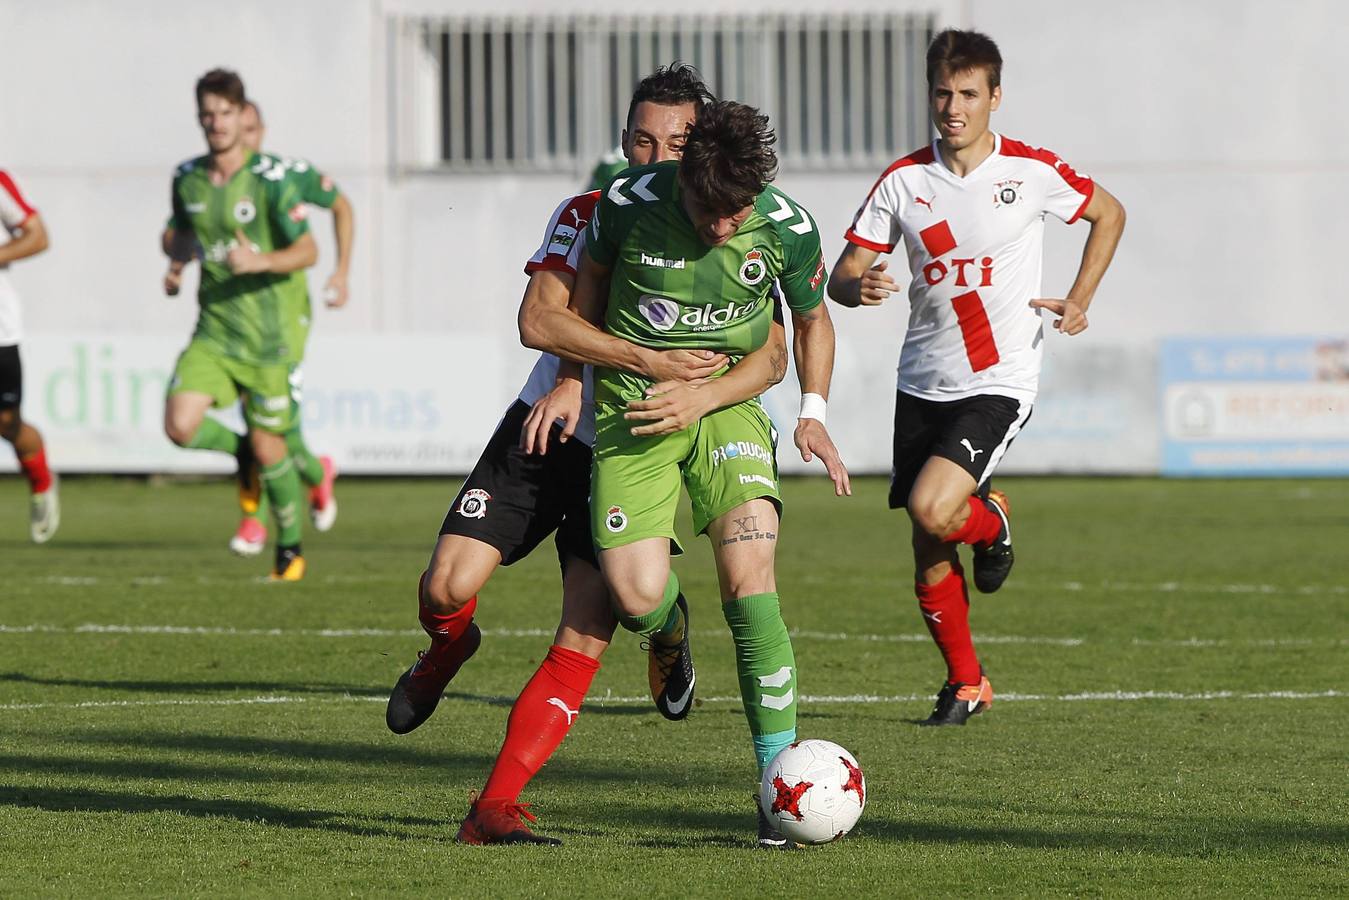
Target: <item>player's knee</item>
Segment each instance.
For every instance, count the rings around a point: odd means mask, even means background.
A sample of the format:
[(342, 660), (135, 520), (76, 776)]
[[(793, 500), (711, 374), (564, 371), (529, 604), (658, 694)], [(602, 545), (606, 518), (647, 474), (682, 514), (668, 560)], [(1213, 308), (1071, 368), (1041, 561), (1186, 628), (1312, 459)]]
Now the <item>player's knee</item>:
[(629, 616), (639, 616), (647, 614), (658, 607), (664, 599), (668, 572), (663, 572), (659, 576), (650, 569), (638, 569), (609, 579), (609, 588), (616, 608), (621, 614)]
[(22, 428), (22, 420), (17, 409), (9, 408), (0, 410), (0, 437), (12, 443), (17, 439)]
[(907, 509), (912, 522), (915, 527), (915, 536), (920, 531), (925, 535), (939, 539), (946, 537), (953, 530), (950, 526), (950, 514), (935, 501), (924, 498), (911, 497)]
[(165, 434), (170, 441), (180, 447), (188, 447), (191, 443), (197, 429), (199, 422), (189, 420), (184, 417), (170, 415), (165, 418), (164, 428)]
[(442, 615), (452, 614), (460, 610), (474, 598), (481, 585), (457, 572), (449, 564), (435, 568), (428, 572), (421, 584), (421, 603), (436, 613)]
[(758, 565), (728, 572), (723, 577), (726, 595), (723, 599), (724, 602), (776, 591), (773, 560), (771, 556)]

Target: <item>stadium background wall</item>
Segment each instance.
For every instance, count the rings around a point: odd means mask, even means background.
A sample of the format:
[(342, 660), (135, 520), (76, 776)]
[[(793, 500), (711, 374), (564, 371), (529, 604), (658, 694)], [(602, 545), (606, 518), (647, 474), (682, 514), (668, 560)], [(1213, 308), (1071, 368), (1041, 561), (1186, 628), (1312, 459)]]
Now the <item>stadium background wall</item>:
[[(177, 300), (161, 296), (158, 234), (166, 217), (171, 167), (201, 150), (190, 89), (196, 76), (215, 64), (238, 68), (268, 117), (270, 150), (311, 159), (336, 177), (358, 210), (358, 234), (350, 307), (338, 313), (318, 308), (308, 370), (310, 426), (318, 446), (335, 446), (350, 472), (462, 472), (527, 373), (532, 357), (515, 339), (515, 310), (524, 279), (519, 269), (554, 204), (583, 180), (583, 169), (506, 174), (456, 173), (405, 166), (397, 153), (402, 71), (426, 62), (405, 59), (397, 34), (410, 21), (476, 14), (468, 3), (382, 0), (241, 0), (203, 31), (206, 3), (133, 0), (116, 3), (0, 0), (11, 70), (46, 73), (0, 95), (0, 163), (16, 173), (48, 223), (53, 249), (10, 271), (25, 307), (26, 414), (48, 431), (54, 461), (68, 470), (188, 470), (211, 464), (206, 455), (175, 452), (158, 433), (158, 385), (193, 326), (195, 275)], [(1007, 472), (1155, 472), (1161, 468), (1161, 342), (1183, 336), (1344, 335), (1338, 259), (1349, 225), (1329, 197), (1349, 196), (1349, 119), (1329, 114), (1310, 86), (1336, 83), (1339, 37), (1349, 26), (1349, 7), (1329, 0), (1100, 3), (892, 2), (844, 3), (850, 13), (929, 15), (934, 26), (977, 26), (996, 37), (1007, 60), (998, 130), (1053, 149), (1118, 194), (1130, 211), (1130, 229), (1092, 311), (1092, 330), (1070, 341), (1049, 336), (1044, 394), (1032, 424), (1007, 457)], [(896, 301), (881, 310), (835, 310), (840, 353), (829, 422), (856, 471), (887, 471), (894, 365), (906, 307)], [(842, 167), (832, 171), (784, 164), (779, 183), (816, 215), (830, 263), (842, 247), (841, 234), (879, 170)], [(1044, 281), (1050, 296), (1069, 285), (1086, 229), (1048, 226)], [(558, 14), (543, 0), (496, 0), (491, 13), (528, 19)], [(738, 3), (737, 13), (813, 14), (813, 1)], [(779, 422), (790, 423), (797, 392), (792, 377), (767, 400)], [(324, 279), (333, 258), (328, 219), (314, 216), (322, 257), (312, 279)], [(618, 3), (568, 3), (567, 13), (584, 17), (625, 11)], [(686, 15), (718, 12), (712, 0), (685, 0)]]

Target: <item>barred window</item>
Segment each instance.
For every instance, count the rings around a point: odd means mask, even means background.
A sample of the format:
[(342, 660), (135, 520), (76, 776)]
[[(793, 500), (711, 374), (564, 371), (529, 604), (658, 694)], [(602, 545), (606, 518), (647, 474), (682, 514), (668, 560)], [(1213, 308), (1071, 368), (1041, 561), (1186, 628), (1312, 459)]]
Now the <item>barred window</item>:
[(661, 17), (585, 16), (529, 18), (394, 18), (391, 23), (393, 158), (400, 169), (469, 172), (552, 171), (583, 172), (619, 141), (634, 85), (657, 67), (679, 59), (697, 67), (714, 94), (758, 106), (771, 117), (783, 166), (792, 169), (872, 169), (928, 141), (924, 57), (935, 30), (933, 14), (857, 14), (821, 16), (786, 15)]

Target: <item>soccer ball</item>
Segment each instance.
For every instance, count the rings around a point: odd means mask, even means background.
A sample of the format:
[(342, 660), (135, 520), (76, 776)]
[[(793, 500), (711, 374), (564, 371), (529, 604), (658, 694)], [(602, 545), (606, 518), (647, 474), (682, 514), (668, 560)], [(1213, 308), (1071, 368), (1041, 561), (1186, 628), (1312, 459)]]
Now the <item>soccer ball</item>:
[(764, 771), (760, 789), (760, 801), (764, 813), (789, 840), (805, 844), (822, 844), (837, 840), (853, 827), (864, 809), (866, 798), (865, 778), (855, 758), (841, 746), (825, 740), (811, 739), (791, 744), (776, 755)]

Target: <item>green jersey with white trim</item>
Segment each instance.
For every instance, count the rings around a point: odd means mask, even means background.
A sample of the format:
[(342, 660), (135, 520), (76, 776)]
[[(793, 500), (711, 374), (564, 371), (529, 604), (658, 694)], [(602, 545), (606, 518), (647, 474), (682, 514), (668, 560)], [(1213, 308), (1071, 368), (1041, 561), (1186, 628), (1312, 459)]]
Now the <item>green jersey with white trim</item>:
[[(826, 273), (817, 226), (808, 212), (771, 185), (756, 197), (751, 213), (726, 244), (713, 248), (700, 239), (682, 205), (677, 160), (627, 170), (604, 190), (586, 232), (587, 251), (594, 261), (611, 269), (610, 290), (604, 324), (605, 331), (651, 349), (710, 349), (739, 358), (765, 344), (773, 318), (772, 283), (777, 279), (787, 304), (794, 312), (807, 312), (822, 302)], [(641, 398), (651, 381), (631, 373), (597, 367), (595, 371), (595, 402), (622, 403)]]
[(307, 318), (298, 312), (309, 308), (304, 273), (234, 275), (227, 265), (228, 254), (237, 244), (236, 231), (241, 229), (257, 253), (265, 253), (288, 247), (308, 231), (305, 206), (298, 187), (279, 160), (268, 155), (253, 153), (227, 183), (217, 186), (211, 182), (208, 156), (182, 163), (173, 178), (171, 228), (193, 232), (202, 249), (199, 315), (193, 339), (205, 341), (226, 356), (256, 365), (285, 364), (303, 344)]

